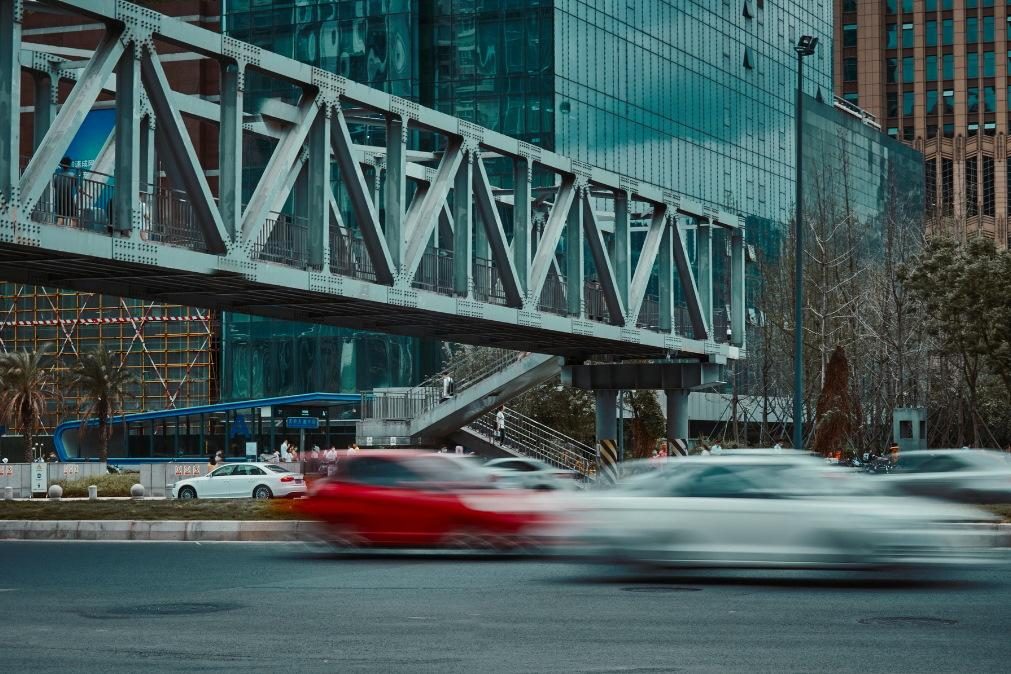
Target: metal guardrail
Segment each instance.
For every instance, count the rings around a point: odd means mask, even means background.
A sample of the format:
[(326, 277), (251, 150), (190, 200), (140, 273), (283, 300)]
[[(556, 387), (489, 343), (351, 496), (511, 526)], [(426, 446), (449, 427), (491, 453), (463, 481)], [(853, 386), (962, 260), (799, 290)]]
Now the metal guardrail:
[(372, 262), (360, 233), (340, 228), (330, 228), (330, 245), (331, 249), (330, 266), (331, 273), (355, 278), (375, 283), (376, 273)]
[(309, 228), (307, 219), (286, 214), (272, 213), (267, 216), (266, 226), (261, 229), (253, 246), (252, 255), (260, 260), (308, 270)]
[(454, 259), (452, 250), (437, 248), (430, 248), (425, 250), (415, 276), (414, 287), (447, 295), (454, 295)]
[(445, 368), (407, 391), (370, 391), (362, 393), (362, 411), (364, 419), (410, 420), (432, 409), (444, 401), (442, 379), (447, 374), (452, 378), (456, 396), (477, 383), (515, 363), (526, 355), (514, 351), (490, 348), (474, 349), (463, 356), (450, 361)]
[(496, 438), (496, 413), (489, 413), (479, 418), (469, 425), (468, 429), (483, 436), (487, 441), (499, 446), (530, 457), (538, 459), (557, 467), (576, 471), (586, 479), (593, 479), (596, 474), (597, 458), (595, 449), (510, 408), (505, 408), (506, 425), (505, 440), (501, 441)]

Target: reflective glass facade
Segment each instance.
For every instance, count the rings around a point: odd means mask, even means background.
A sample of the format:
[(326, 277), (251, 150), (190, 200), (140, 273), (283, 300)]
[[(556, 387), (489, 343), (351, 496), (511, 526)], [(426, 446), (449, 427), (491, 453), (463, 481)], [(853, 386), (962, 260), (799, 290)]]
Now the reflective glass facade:
[(670, 1), (656, 0), (610, 3), (575, 0), (556, 0), (554, 31), (557, 97), (556, 150), (581, 160), (611, 168), (746, 215), (785, 221), (793, 201), (795, 53), (792, 47), (803, 33), (819, 37), (821, 43), (816, 54), (805, 61), (805, 92), (832, 98), (832, 4), (821, 0), (761, 3), (741, 0)]
[(924, 157), (919, 151), (885, 135), (879, 130), (840, 108), (820, 103), (809, 97), (804, 102), (804, 180), (807, 210), (814, 217), (839, 223), (849, 216), (859, 223), (870, 224), (865, 231), (871, 232), (871, 238), (864, 243), (872, 257), (880, 248), (879, 227), (873, 226), (891, 214), (908, 223), (922, 223), (925, 207)]

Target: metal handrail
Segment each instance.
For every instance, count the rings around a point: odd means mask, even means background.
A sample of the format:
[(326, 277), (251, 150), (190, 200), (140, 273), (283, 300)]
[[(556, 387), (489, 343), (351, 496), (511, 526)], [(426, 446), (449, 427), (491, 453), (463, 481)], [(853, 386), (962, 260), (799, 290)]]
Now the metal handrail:
[(468, 427), (471, 431), (483, 436), (487, 441), (518, 453), (538, 459), (557, 467), (576, 471), (586, 479), (592, 479), (596, 473), (597, 458), (595, 450), (582, 442), (561, 433), (513, 409), (505, 408), (506, 430), (504, 442), (496, 438), (496, 413), (489, 413), (472, 422)]
[(432, 409), (444, 401), (442, 382), (444, 376), (448, 374), (453, 380), (456, 395), (523, 358), (526, 354), (503, 349), (484, 348), (473, 350), (447, 363), (446, 367), (426, 379), (416, 386), (405, 391), (369, 391), (362, 394), (363, 419), (411, 419)]

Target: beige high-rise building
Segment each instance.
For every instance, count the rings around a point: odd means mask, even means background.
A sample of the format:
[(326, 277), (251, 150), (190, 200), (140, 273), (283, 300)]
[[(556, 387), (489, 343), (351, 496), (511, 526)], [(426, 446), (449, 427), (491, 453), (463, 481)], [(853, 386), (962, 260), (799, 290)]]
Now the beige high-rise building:
[(928, 219), (933, 226), (960, 236), (982, 235), (994, 240), (1001, 249), (1009, 245), (1008, 215), (1011, 208), (1011, 172), (1008, 167), (1009, 63), (1011, 59), (1011, 8), (1006, 0), (835, 0), (835, 29), (834, 79), (836, 94), (876, 116), (885, 131), (924, 152)]

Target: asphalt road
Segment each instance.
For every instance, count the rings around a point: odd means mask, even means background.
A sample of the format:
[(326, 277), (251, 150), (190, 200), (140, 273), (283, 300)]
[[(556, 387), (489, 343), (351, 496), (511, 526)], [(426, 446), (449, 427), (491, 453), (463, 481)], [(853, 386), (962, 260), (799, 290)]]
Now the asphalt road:
[(0, 552), (0, 671), (113, 672), (117, 671), (426, 672), (695, 672), (768, 671), (1007, 672), (1011, 658), (1011, 567), (972, 571), (959, 581), (837, 575), (703, 573), (677, 577), (620, 575), (572, 563), (391, 556), (348, 558), (319, 554), (302, 545), (131, 543), (2, 542)]

